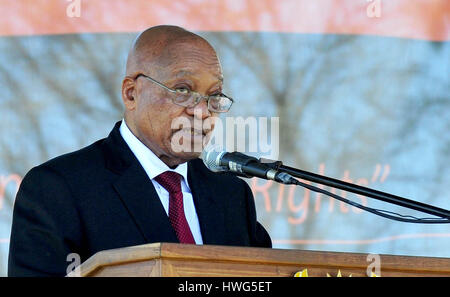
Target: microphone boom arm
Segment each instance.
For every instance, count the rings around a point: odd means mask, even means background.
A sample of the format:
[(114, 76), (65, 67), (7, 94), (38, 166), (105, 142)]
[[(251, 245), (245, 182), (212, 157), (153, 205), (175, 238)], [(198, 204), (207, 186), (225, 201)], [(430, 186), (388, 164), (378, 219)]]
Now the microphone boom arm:
[(350, 183), (320, 175), (283, 165), (281, 161), (274, 161), (261, 158), (260, 162), (280, 172), (284, 172), (298, 178), (316, 183), (350, 192), (400, 206), (440, 217), (446, 219), (450, 219), (450, 211), (430, 205), (408, 199), (398, 196), (376, 190)]

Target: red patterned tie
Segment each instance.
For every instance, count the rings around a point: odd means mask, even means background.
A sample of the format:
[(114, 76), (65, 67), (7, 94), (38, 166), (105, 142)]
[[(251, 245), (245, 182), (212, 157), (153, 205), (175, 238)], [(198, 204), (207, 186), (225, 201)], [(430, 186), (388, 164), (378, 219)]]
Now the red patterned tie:
[(181, 243), (196, 244), (192, 234), (188, 224), (184, 213), (183, 196), (181, 189), (181, 175), (175, 172), (167, 171), (155, 177), (155, 180), (169, 192), (169, 219), (176, 233), (177, 237)]

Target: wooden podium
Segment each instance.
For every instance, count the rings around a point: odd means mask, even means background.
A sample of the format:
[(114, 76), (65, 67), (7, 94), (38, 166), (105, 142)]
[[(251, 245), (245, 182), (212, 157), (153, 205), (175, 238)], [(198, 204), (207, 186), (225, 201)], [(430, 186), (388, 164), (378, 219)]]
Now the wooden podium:
[[(245, 276), (250, 277), (273, 276), (292, 277), (297, 272), (307, 270), (308, 276), (337, 276), (339, 272), (342, 277), (353, 276), (367, 276), (367, 268), (372, 263), (367, 254), (276, 249), (203, 245), (190, 245), (170, 243), (155, 243), (124, 248), (102, 251), (94, 255), (79, 266), (80, 270), (71, 272), (68, 276), (81, 276), (85, 277), (100, 276), (125, 276), (148, 277), (152, 276), (213, 277)], [(382, 277), (387, 276), (450, 276), (450, 258), (441, 258), (406, 256), (380, 255), (380, 273)]]

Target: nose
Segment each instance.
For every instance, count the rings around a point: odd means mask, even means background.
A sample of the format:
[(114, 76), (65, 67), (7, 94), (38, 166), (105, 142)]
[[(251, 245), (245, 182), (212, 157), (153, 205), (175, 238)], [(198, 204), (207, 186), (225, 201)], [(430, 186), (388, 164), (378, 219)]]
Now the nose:
[(186, 108), (186, 110), (187, 114), (192, 115), (196, 118), (202, 120), (203, 120), (211, 116), (211, 113), (208, 108), (208, 103), (207, 101), (208, 97), (203, 97), (198, 104), (193, 107), (190, 107)]

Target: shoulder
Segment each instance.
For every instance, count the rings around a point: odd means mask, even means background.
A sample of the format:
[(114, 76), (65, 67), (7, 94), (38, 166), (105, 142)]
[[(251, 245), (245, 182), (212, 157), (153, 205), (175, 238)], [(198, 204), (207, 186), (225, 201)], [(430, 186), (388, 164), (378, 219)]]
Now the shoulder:
[(80, 174), (86, 172), (91, 171), (93, 167), (97, 167), (102, 165), (106, 162), (102, 148), (103, 139), (102, 139), (81, 149), (58, 156), (47, 161), (33, 168), (29, 173), (47, 171), (64, 176), (68, 176), (76, 174)]
[(82, 149), (58, 156), (34, 167), (26, 173), (21, 183), (20, 190), (21, 194), (31, 194), (30, 197), (38, 198), (36, 196), (68, 197), (72, 193), (86, 190), (88, 185), (99, 183), (99, 178), (105, 175), (105, 158), (102, 152), (102, 140), (100, 140)]

